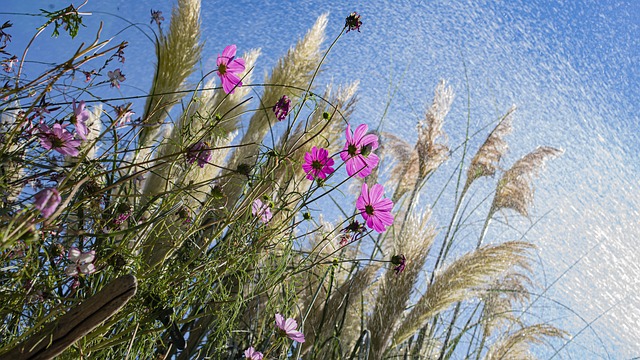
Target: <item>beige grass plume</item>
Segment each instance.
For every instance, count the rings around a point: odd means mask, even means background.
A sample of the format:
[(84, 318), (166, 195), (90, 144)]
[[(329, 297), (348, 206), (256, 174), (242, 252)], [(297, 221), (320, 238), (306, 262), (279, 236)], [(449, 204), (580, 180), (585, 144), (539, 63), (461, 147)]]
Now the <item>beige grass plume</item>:
[(156, 43), (157, 64), (153, 84), (145, 108), (145, 112), (142, 118), (145, 125), (140, 135), (140, 141), (141, 147), (150, 145), (157, 135), (160, 126), (168, 114), (169, 109), (178, 102), (183, 95), (174, 93), (183, 89), (184, 83), (188, 76), (193, 73), (195, 66), (201, 59), (202, 44), (200, 42), (200, 0), (179, 0), (173, 8), (168, 34), (160, 34)]
[(497, 169), (500, 160), (508, 148), (508, 144), (503, 138), (512, 131), (512, 120), (516, 107), (512, 106), (489, 135), (471, 161), (467, 174), (467, 178), (465, 188), (467, 188), (477, 179), (484, 176), (493, 176)]
[(92, 160), (96, 158), (96, 153), (99, 149), (99, 138), (101, 134), (102, 130), (102, 126), (101, 117), (103, 109), (102, 104), (97, 105), (92, 107), (92, 108), (89, 112), (90, 115), (87, 121), (87, 126), (89, 130), (85, 144), (92, 147), (86, 152), (86, 159)]
[(537, 359), (529, 351), (531, 344), (539, 344), (543, 343), (544, 339), (549, 337), (564, 338), (567, 336), (566, 332), (547, 324), (535, 324), (537, 325), (527, 326), (503, 337), (491, 346), (483, 359), (487, 360), (514, 359)]
[[(404, 150), (398, 153), (403, 155), (403, 159), (396, 166), (392, 172), (391, 179), (398, 185), (392, 197), (392, 201), (396, 201), (405, 193), (412, 190), (433, 171), (449, 158), (449, 148), (446, 142), (446, 134), (443, 129), (444, 119), (450, 110), (454, 97), (452, 86), (447, 86), (445, 81), (441, 80), (436, 87), (433, 103), (425, 114), (425, 119), (420, 121), (417, 126), (418, 138), (414, 150), (407, 160)], [(400, 146), (402, 142), (394, 141), (394, 148)]]
[(486, 338), (490, 336), (499, 328), (504, 325), (508, 324), (519, 323), (518, 318), (514, 313), (514, 306), (517, 304), (524, 304), (530, 299), (528, 287), (532, 285), (531, 279), (523, 272), (513, 269), (503, 276), (497, 279), (491, 284), (482, 297), (484, 304), (483, 316), (484, 336)]
[(371, 332), (371, 338), (370, 359), (381, 359), (391, 344), (391, 340), (408, 303), (412, 292), (417, 282), (430, 248), (435, 238), (435, 229), (427, 223), (430, 217), (429, 211), (421, 215), (410, 215), (405, 225), (406, 230), (396, 238), (394, 253), (399, 254), (404, 254), (406, 258), (406, 266), (404, 272), (396, 274), (392, 269), (388, 269), (383, 277), (375, 302), (375, 306), (367, 323), (367, 327)]
[(515, 267), (528, 267), (528, 251), (535, 247), (529, 243), (513, 241), (495, 245), (484, 246), (471, 253), (467, 254), (455, 261), (435, 276), (432, 284), (414, 306), (394, 335), (394, 344), (399, 344), (405, 341), (423, 326), (428, 319), (447, 309), (454, 304), (476, 296), (498, 276)]
[(533, 178), (544, 168), (546, 161), (561, 155), (563, 151), (552, 147), (542, 146), (524, 156), (513, 164), (511, 168), (504, 173), (497, 186), (495, 197), (491, 209), (492, 213), (504, 208), (509, 208), (514, 210), (524, 216), (528, 216), (528, 210), (533, 201), (534, 193), (534, 188), (532, 182)]

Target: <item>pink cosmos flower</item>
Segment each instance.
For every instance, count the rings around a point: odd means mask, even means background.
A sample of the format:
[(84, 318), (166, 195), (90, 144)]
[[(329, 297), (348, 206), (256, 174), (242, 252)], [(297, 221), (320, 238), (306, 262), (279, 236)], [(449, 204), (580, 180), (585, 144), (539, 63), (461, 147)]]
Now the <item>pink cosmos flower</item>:
[(51, 129), (46, 124), (42, 123), (39, 126), (40, 134), (39, 134), (41, 146), (48, 150), (52, 149), (64, 155), (76, 156), (80, 153), (77, 147), (81, 144), (81, 140), (74, 140), (73, 135), (66, 130), (61, 124), (55, 123)]
[(297, 322), (293, 318), (289, 318), (285, 320), (283, 316), (277, 313), (275, 316), (276, 322), (276, 326), (288, 337), (292, 340), (301, 343), (305, 342), (304, 334), (302, 332), (295, 330), (298, 326)]
[(82, 274), (87, 275), (91, 274), (95, 272), (95, 265), (91, 263), (95, 260), (95, 251), (81, 252), (78, 248), (73, 247), (69, 249), (68, 260), (72, 262), (72, 264), (68, 265), (64, 272), (69, 276), (78, 276), (78, 274)]
[(291, 107), (291, 102), (289, 98), (285, 95), (283, 95), (279, 100), (273, 107), (272, 109), (275, 114), (277, 119), (280, 121), (284, 120), (289, 112)]
[(328, 156), (328, 150), (322, 148), (318, 148), (314, 146), (311, 152), (307, 152), (304, 157), (305, 163), (301, 166), (307, 175), (306, 178), (312, 180), (315, 178), (326, 179), (327, 176), (334, 172), (333, 166), (334, 160)]
[(260, 221), (265, 224), (269, 222), (273, 216), (271, 211), (268, 205), (264, 203), (259, 199), (255, 199), (253, 203), (252, 204), (252, 214), (257, 217), (260, 217)]
[(76, 108), (76, 103), (74, 99), (72, 106), (73, 106), (74, 116), (71, 122), (75, 125), (78, 135), (84, 140), (86, 140), (86, 137), (89, 132), (86, 122), (90, 116), (89, 111), (85, 109), (85, 101), (80, 101), (79, 105)]
[(247, 348), (244, 353), (246, 359), (249, 360), (261, 360), (263, 359), (263, 355), (261, 352), (257, 351), (252, 347)]
[(236, 87), (242, 86), (242, 82), (240, 79), (239, 74), (245, 70), (245, 60), (241, 58), (235, 59), (236, 51), (236, 44), (227, 46), (223, 51), (221, 56), (220, 54), (217, 59), (217, 64), (218, 68), (217, 73), (221, 80), (224, 92), (228, 94), (232, 94)]
[(126, 80), (125, 75), (120, 72), (122, 71), (118, 68), (113, 71), (108, 71), (107, 75), (111, 84), (111, 87), (115, 87), (120, 88), (120, 82)]
[(356, 207), (360, 212), (368, 227), (380, 233), (384, 232), (387, 226), (393, 225), (394, 217), (391, 213), (393, 207), (393, 203), (390, 199), (382, 198), (384, 193), (384, 189), (382, 185), (378, 184), (373, 185), (370, 191), (366, 183), (363, 183), (361, 190), (361, 194), (356, 203)]
[(61, 198), (59, 192), (54, 188), (47, 188), (42, 190), (34, 195), (35, 200), (34, 205), (41, 213), (43, 217), (47, 218), (53, 214), (61, 202)]
[(212, 157), (212, 153), (210, 147), (206, 142), (200, 141), (190, 147), (186, 155), (188, 164), (193, 164), (197, 159), (198, 166), (202, 168), (207, 164), (209, 164)]
[(373, 134), (366, 134), (368, 127), (366, 124), (360, 124), (352, 135), (350, 125), (347, 125), (346, 134), (346, 142), (343, 150), (340, 154), (341, 158), (345, 162), (348, 175), (352, 176), (356, 175), (363, 178), (369, 175), (379, 162), (379, 157), (371, 152), (378, 148), (378, 137)]

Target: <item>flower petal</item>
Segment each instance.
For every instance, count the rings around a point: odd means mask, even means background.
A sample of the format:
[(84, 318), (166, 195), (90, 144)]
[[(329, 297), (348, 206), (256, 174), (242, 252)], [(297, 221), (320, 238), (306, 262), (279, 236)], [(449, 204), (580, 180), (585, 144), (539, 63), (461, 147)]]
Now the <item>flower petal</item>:
[(76, 276), (78, 275), (77, 266), (75, 265), (68, 265), (65, 270), (65, 274), (66, 274), (69, 276)]
[(284, 330), (285, 320), (283, 316), (281, 314), (277, 313), (275, 315), (276, 326), (281, 329)]
[(223, 51), (221, 57), (228, 59), (235, 57), (237, 49), (237, 46), (234, 44), (230, 45), (228, 45)]
[(287, 336), (292, 340), (300, 343), (304, 343), (305, 341), (304, 335), (302, 332), (293, 330), (295, 331), (291, 331), (287, 332)]
[(77, 262), (79, 258), (82, 254), (82, 252), (78, 249), (74, 247), (71, 247), (68, 252), (68, 259), (73, 262)]
[(245, 69), (245, 60), (240, 58), (236, 59), (234, 59), (234, 60), (227, 64), (227, 72), (236, 73), (238, 74), (243, 72)]
[(92, 262), (95, 258), (95, 252), (96, 251), (92, 250), (91, 251), (83, 253), (78, 257), (78, 261), (81, 262), (88, 263)]

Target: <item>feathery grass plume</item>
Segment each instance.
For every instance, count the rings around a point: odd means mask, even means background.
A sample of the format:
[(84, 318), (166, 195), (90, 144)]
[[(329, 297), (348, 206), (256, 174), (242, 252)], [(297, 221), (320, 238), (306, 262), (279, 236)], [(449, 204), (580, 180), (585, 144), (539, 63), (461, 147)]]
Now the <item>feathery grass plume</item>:
[(145, 106), (145, 110), (142, 122), (146, 125), (140, 134), (140, 147), (143, 148), (150, 145), (158, 134), (159, 127), (167, 116), (171, 107), (178, 102), (183, 95), (174, 93), (183, 89), (185, 79), (195, 70), (195, 65), (200, 62), (202, 49), (200, 41), (200, 0), (179, 0), (173, 8), (170, 26), (167, 34), (160, 33), (156, 42), (157, 63), (153, 83)]
[(427, 255), (436, 235), (434, 227), (428, 224), (430, 217), (430, 212), (426, 211), (419, 215), (415, 214), (410, 215), (404, 225), (406, 231), (402, 231), (400, 235), (395, 238), (394, 249), (394, 254), (405, 254), (407, 258), (405, 270), (401, 274), (397, 274), (389, 268), (386, 272), (379, 289), (374, 308), (367, 322), (367, 327), (371, 332), (371, 338), (370, 359), (381, 359), (387, 350), (393, 347), (398, 343), (389, 344), (391, 340), (409, 300), (412, 291), (418, 281), (418, 277), (424, 265)]
[[(447, 86), (445, 81), (441, 80), (436, 87), (433, 102), (425, 115), (425, 119), (420, 121), (417, 126), (418, 138), (414, 150), (407, 161), (399, 163), (392, 172), (392, 178), (398, 185), (392, 197), (392, 201), (396, 201), (404, 194), (408, 191), (415, 189), (427, 176), (449, 158), (449, 148), (446, 142), (446, 134), (443, 130), (444, 119), (450, 110), (454, 97), (453, 87)], [(400, 145), (397, 141), (395, 145)]]
[(446, 135), (442, 129), (444, 119), (450, 110), (454, 97), (453, 87), (449, 86), (447, 87), (445, 81), (441, 80), (436, 88), (433, 102), (426, 114), (425, 119), (418, 124), (418, 140), (416, 144), (416, 148), (419, 158), (419, 179), (424, 179), (427, 175), (438, 167), (449, 158), (449, 148), (446, 144)]
[(527, 275), (522, 272), (513, 269), (503, 276), (495, 280), (484, 293), (481, 297), (484, 303), (484, 307), (482, 316), (484, 328), (484, 337), (490, 337), (501, 325), (519, 322), (513, 311), (515, 303), (524, 304), (530, 297), (528, 287), (532, 285), (532, 281)]
[[(2, 195), (0, 207), (10, 207), (16, 201), (18, 196), (22, 191), (23, 186), (17, 185), (12, 185), (15, 181), (23, 178), (25, 172), (23, 166), (20, 165), (20, 161), (15, 161), (20, 158), (19, 151), (19, 146), (16, 135), (10, 138), (12, 139), (7, 139), (9, 134), (18, 133), (20, 131), (18, 122), (16, 122), (16, 118), (18, 111), (5, 110), (0, 113), (0, 140), (2, 143), (2, 152), (0, 158), (0, 192)], [(17, 103), (14, 103), (15, 107), (17, 107)]]
[(543, 343), (543, 339), (548, 337), (557, 338), (565, 338), (567, 333), (553, 326), (545, 324), (538, 324), (527, 326), (503, 337), (491, 346), (483, 359), (487, 360), (512, 359), (537, 359), (529, 351), (531, 344), (539, 344)]
[(514, 104), (508, 111), (488, 136), (471, 161), (467, 174), (467, 178), (465, 188), (469, 188), (472, 183), (477, 179), (484, 176), (493, 176), (497, 169), (500, 160), (508, 148), (508, 144), (503, 138), (512, 131), (512, 119), (516, 108)]
[(89, 113), (91, 115), (87, 121), (87, 125), (89, 130), (86, 141), (83, 143), (90, 147), (86, 154), (86, 159), (92, 160), (96, 158), (96, 153), (99, 149), (99, 144), (98, 140), (102, 132), (102, 124), (101, 120), (102, 110), (103, 109), (102, 104), (95, 105)]
[(562, 154), (563, 150), (556, 149), (551, 147), (541, 146), (535, 150), (515, 162), (511, 168), (504, 173), (497, 185), (496, 192), (491, 209), (492, 213), (504, 208), (511, 208), (527, 218), (528, 210), (533, 201), (534, 189), (532, 182), (533, 178), (543, 169), (546, 161)]
[(534, 246), (525, 242), (513, 241), (495, 245), (483, 246), (471, 253), (465, 255), (452, 263), (435, 276), (432, 284), (418, 301), (394, 335), (394, 343), (399, 344), (405, 341), (421, 328), (429, 318), (445, 310), (455, 303), (477, 296), (481, 289), (487, 287), (495, 278), (516, 267), (522, 267), (527, 268), (529, 260), (527, 254)]
[[(233, 154), (228, 168), (235, 169), (241, 164), (254, 165), (259, 151), (259, 145), (275, 120), (271, 107), (285, 94), (294, 99), (299, 97), (301, 91), (291, 87), (306, 87), (310, 82), (314, 72), (319, 65), (321, 57), (321, 46), (325, 37), (325, 30), (328, 19), (328, 14), (323, 14), (318, 18), (313, 26), (302, 39), (298, 41), (295, 47), (290, 48), (286, 55), (278, 61), (269, 78), (264, 81), (275, 86), (267, 86), (260, 102), (260, 109), (251, 118), (247, 129), (240, 142), (243, 146), (236, 149)], [(225, 193), (229, 199), (228, 206), (233, 206), (245, 183), (244, 176), (232, 176), (225, 186)]]

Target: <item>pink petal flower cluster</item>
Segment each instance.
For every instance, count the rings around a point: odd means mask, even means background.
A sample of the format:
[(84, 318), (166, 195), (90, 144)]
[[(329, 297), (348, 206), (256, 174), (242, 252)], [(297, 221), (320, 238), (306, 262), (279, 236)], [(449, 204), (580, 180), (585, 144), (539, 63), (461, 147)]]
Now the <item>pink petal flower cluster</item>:
[(34, 205), (41, 213), (43, 217), (47, 218), (53, 214), (59, 205), (61, 201), (61, 197), (57, 189), (53, 188), (47, 188), (42, 190), (34, 195), (35, 200)]
[(283, 95), (279, 100), (273, 107), (272, 109), (278, 120), (281, 121), (285, 119), (289, 112), (291, 108), (291, 102), (289, 98), (285, 95)]
[(78, 146), (80, 146), (81, 142), (80, 140), (75, 140), (72, 134), (67, 131), (62, 124), (55, 123), (52, 128), (43, 123), (39, 124), (39, 137), (41, 146), (47, 150), (54, 150), (63, 155), (76, 156), (79, 154)]
[(301, 332), (296, 330), (298, 326), (297, 322), (293, 318), (289, 318), (285, 320), (283, 316), (279, 313), (275, 314), (276, 325), (280, 330), (283, 334), (283, 335), (288, 337), (292, 340), (301, 343), (305, 342), (304, 334)]
[(352, 134), (350, 125), (347, 125), (346, 134), (346, 142), (343, 150), (340, 155), (345, 164), (348, 175), (352, 176), (356, 175), (363, 178), (369, 175), (378, 164), (379, 160), (378, 156), (371, 151), (378, 149), (378, 137), (373, 134), (366, 134), (369, 127), (365, 124), (360, 124)]
[(241, 58), (235, 59), (236, 51), (236, 44), (227, 46), (223, 51), (222, 54), (217, 57), (217, 67), (218, 65), (217, 74), (221, 80), (224, 92), (228, 94), (232, 94), (236, 87), (242, 86), (242, 82), (239, 76), (245, 69), (245, 60)]
[(256, 351), (252, 346), (247, 349), (246, 349), (244, 353), (245, 357), (246, 360), (263, 360), (263, 356), (264, 356), (261, 352), (257, 351)]
[(88, 275), (95, 272), (95, 265), (91, 263), (95, 260), (95, 251), (81, 252), (78, 248), (73, 247), (69, 249), (68, 260), (73, 264), (68, 265), (64, 272), (69, 276), (77, 276), (80, 274)]
[(368, 227), (380, 233), (384, 232), (387, 226), (393, 225), (394, 217), (391, 213), (393, 206), (393, 202), (389, 199), (383, 198), (384, 192), (384, 187), (379, 184), (375, 184), (369, 189), (367, 184), (363, 183), (361, 190), (361, 194), (356, 203), (356, 207), (366, 222)]
[(85, 109), (85, 101), (80, 101), (77, 107), (74, 99), (72, 105), (73, 107), (74, 115), (71, 122), (75, 125), (77, 133), (78, 133), (79, 137), (85, 140), (89, 132), (86, 122), (90, 116), (89, 111)]
[(334, 172), (333, 166), (334, 164), (334, 160), (328, 156), (328, 150), (322, 148), (318, 148), (314, 146), (311, 152), (307, 152), (304, 157), (305, 163), (301, 166), (307, 175), (306, 178), (312, 180), (315, 178), (326, 179), (328, 175)]
[(257, 217), (259, 217), (261, 222), (265, 224), (269, 222), (273, 216), (271, 210), (268, 205), (268, 204), (263, 203), (260, 199), (255, 199), (253, 203), (252, 204), (252, 214)]

